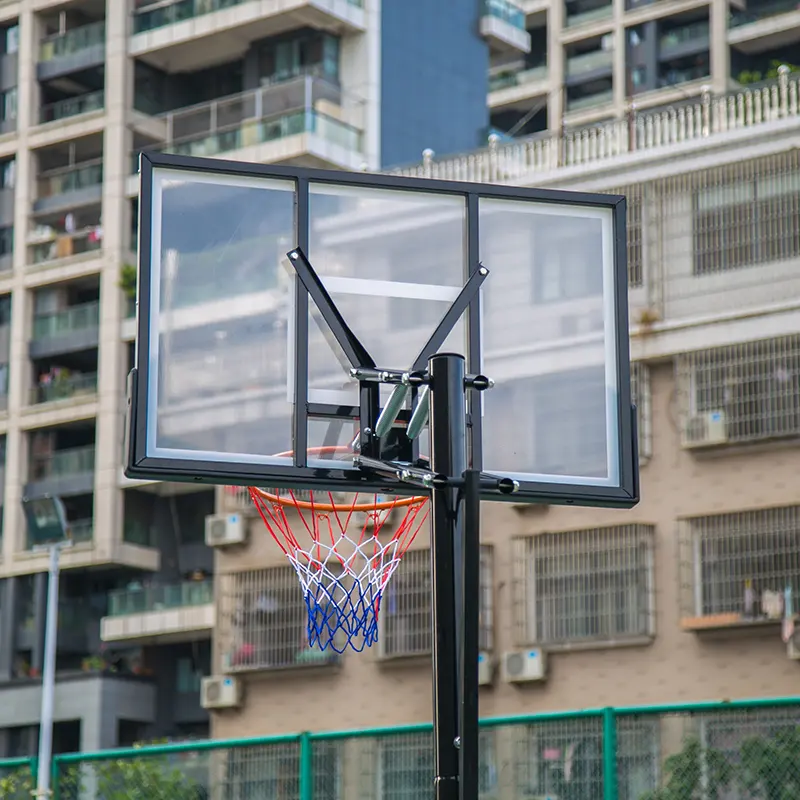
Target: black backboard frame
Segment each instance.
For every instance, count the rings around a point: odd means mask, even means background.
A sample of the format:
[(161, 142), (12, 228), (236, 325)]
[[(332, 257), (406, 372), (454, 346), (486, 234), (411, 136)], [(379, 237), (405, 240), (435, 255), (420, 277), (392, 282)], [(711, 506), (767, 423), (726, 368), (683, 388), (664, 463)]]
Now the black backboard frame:
[[(309, 185), (327, 183), (357, 187), (448, 194), (464, 197), (467, 222), (467, 266), (465, 282), (479, 269), (478, 203), (481, 198), (504, 199), (612, 209), (614, 238), (614, 298), (617, 328), (616, 335), (619, 486), (600, 486), (521, 481), (519, 491), (511, 496), (488, 488), (483, 490), (484, 499), (627, 508), (639, 502), (638, 455), (635, 418), (631, 405), (626, 236), (626, 202), (623, 196), (458, 182), (248, 163), (147, 152), (140, 154), (139, 277), (137, 291), (137, 338), (135, 367), (130, 376), (128, 402), (129, 410), (126, 476), (133, 479), (185, 481), (209, 484), (251, 485), (407, 494), (419, 492), (407, 484), (365, 472), (344, 462), (333, 461), (327, 469), (306, 462), (308, 416), (357, 419), (361, 410), (356, 406), (337, 406), (308, 402), (307, 367), (308, 323), (308, 295), (299, 279), (295, 280), (296, 298), (294, 442), (296, 455), (294, 465), (265, 465), (150, 457), (146, 451), (150, 301), (151, 291), (152, 192), (154, 168), (241, 177), (292, 180), (296, 187), (296, 245), (308, 253), (309, 235)], [(467, 311), (468, 370), (480, 372), (480, 298)], [(481, 421), (476, 399), (470, 401), (468, 450), (471, 469), (481, 470)]]

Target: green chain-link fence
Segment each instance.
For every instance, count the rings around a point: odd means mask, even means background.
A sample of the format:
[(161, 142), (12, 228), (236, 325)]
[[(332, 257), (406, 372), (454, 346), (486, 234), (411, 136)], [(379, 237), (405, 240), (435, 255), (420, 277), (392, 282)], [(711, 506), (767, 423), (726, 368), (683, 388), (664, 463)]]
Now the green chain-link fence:
[[(481, 720), (480, 800), (800, 800), (800, 697), (794, 698), (647, 707), (610, 708)], [(433, 738), (430, 724), (394, 728), (141, 747), (97, 753), (58, 755), (53, 762), (53, 783), (55, 800), (393, 800), (425, 800), (433, 797)], [(33, 787), (35, 759), (0, 762), (0, 798), (28, 798)]]

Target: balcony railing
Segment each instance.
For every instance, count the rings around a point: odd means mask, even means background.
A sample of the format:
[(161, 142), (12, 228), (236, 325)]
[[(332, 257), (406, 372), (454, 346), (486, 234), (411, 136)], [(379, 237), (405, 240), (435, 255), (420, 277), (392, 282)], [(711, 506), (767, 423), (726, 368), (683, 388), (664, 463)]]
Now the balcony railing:
[(567, 59), (566, 67), (567, 77), (573, 77), (582, 74), (605, 68), (611, 68), (613, 63), (613, 54), (611, 51), (599, 50), (574, 56)]
[(99, 301), (88, 303), (74, 306), (53, 314), (37, 316), (33, 321), (33, 339), (38, 340), (55, 338), (65, 333), (70, 333), (99, 326)]
[(548, 67), (545, 65), (534, 67), (502, 72), (489, 76), (489, 91), (492, 92), (501, 90), (510, 87), (521, 86), (546, 79), (548, 74)]
[[(305, 75), (194, 106), (179, 109), (163, 115), (167, 130), (166, 142), (155, 149), (184, 154), (213, 155), (305, 133), (313, 133), (348, 150), (358, 152), (362, 151), (362, 132), (356, 127), (337, 118), (343, 93), (338, 85), (312, 75)], [(133, 158), (134, 172), (138, 170), (138, 153)]]
[(62, 57), (69, 56), (96, 45), (105, 44), (105, 21), (99, 21), (94, 23), (69, 30), (64, 33), (51, 36), (43, 40), (40, 44), (39, 61), (43, 62)]
[(38, 404), (62, 401), (95, 394), (97, 389), (97, 372), (92, 373), (77, 374), (66, 377), (55, 377), (51, 380), (43, 380), (38, 386), (31, 388), (30, 399), (30, 404)]
[[(59, 612), (59, 630), (74, 630), (87, 624), (89, 611), (84, 605), (73, 606), (63, 604)], [(67, 538), (74, 543), (91, 542), (93, 538), (93, 518), (87, 518), (67, 522)], [(28, 531), (27, 542), (27, 549), (30, 550), (40, 543), (32, 538)]]
[(363, 148), (362, 141), (362, 132), (356, 128), (332, 117), (312, 110), (300, 110), (281, 115), (253, 121), (222, 131), (171, 143), (160, 148), (164, 152), (185, 155), (201, 155), (210, 156), (239, 149), (248, 146), (253, 146), (307, 133), (314, 133), (327, 141), (351, 152), (361, 152)]
[[(160, 28), (217, 11), (238, 6), (251, 0), (178, 0), (166, 3), (162, 0), (140, 8), (134, 12), (133, 30), (135, 34)], [(349, 4), (359, 8), (363, 7), (363, 0), (346, 0)]]
[(704, 93), (697, 102), (661, 111), (637, 114), (632, 125), (630, 119), (616, 120), (566, 134), (545, 135), (523, 138), (507, 143), (491, 140), (488, 147), (437, 161), (430, 157), (415, 165), (391, 171), (391, 174), (479, 182), (505, 182), (533, 180), (539, 174), (559, 169), (609, 161), (629, 153), (660, 149), (693, 141), (710, 140), (729, 131), (758, 128), (781, 119), (800, 118), (800, 82), (786, 70), (778, 80), (768, 85), (720, 96)]
[(109, 616), (119, 616), (210, 604), (214, 600), (213, 583), (212, 579), (202, 581), (189, 581), (172, 585), (160, 585), (115, 591), (109, 594)]
[[(95, 452), (94, 444), (86, 446), (66, 449), (54, 452), (46, 456), (32, 455), (31, 460), (31, 481), (42, 481), (72, 475), (94, 472)], [(79, 530), (85, 529), (84, 524), (75, 522)]]
[[(67, 526), (67, 536), (74, 542), (88, 542), (93, 540), (93, 518), (88, 518), (72, 521), (68, 521)], [(92, 460), (93, 462), (93, 453)]]
[(103, 177), (103, 160), (97, 160), (50, 171), (40, 174), (38, 181), (38, 198), (46, 198), (96, 186), (102, 185)]
[(92, 226), (71, 233), (61, 232), (54, 232), (50, 233), (40, 241), (34, 241), (30, 243), (30, 255), (29, 262), (35, 265), (59, 259), (101, 250), (103, 242), (98, 226)]
[(568, 10), (566, 23), (567, 27), (574, 27), (580, 25), (612, 18), (613, 7), (610, 3), (609, 5), (593, 9), (589, 11), (570, 14)]
[(485, 0), (483, 10), (484, 16), (491, 16), (501, 20), (512, 26), (521, 30), (525, 30), (525, 14), (520, 7), (506, 0)]
[(571, 112), (603, 105), (613, 102), (614, 93), (612, 89), (607, 91), (597, 93), (574, 99), (568, 99), (567, 104), (567, 110)]
[(735, 10), (731, 13), (729, 20), (729, 28), (739, 27), (753, 23), (768, 18), (795, 11), (800, 10), (797, 0), (773, 0), (772, 2), (762, 3), (745, 11)]
[(87, 113), (100, 110), (104, 107), (104, 91), (98, 91), (44, 105), (40, 110), (40, 123), (46, 123), (61, 120)]
[(660, 41), (661, 48), (666, 48), (675, 47), (689, 42), (704, 41), (708, 41), (710, 34), (710, 25), (708, 21), (700, 21), (668, 32), (661, 36)]

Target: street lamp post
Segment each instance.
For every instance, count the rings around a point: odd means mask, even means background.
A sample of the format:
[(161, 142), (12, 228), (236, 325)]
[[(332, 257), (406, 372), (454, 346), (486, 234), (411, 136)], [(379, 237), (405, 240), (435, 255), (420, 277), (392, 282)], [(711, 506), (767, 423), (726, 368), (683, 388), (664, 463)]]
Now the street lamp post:
[(43, 800), (51, 796), (51, 771), (55, 686), (60, 566), (60, 553), (73, 543), (67, 537), (67, 524), (65, 510), (60, 498), (46, 496), (33, 499), (23, 498), (22, 502), (28, 526), (29, 535), (34, 543), (33, 552), (49, 552), (49, 565), (43, 664), (38, 761), (37, 788), (33, 795)]

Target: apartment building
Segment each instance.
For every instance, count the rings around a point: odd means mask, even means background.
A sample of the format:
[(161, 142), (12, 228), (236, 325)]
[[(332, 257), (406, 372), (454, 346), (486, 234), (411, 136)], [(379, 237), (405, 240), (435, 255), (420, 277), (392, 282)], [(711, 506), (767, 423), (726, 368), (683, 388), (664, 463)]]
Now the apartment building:
[(643, 111), (694, 102), (706, 86), (717, 95), (776, 77), (779, 64), (796, 64), (800, 34), (797, 5), (791, 0), (730, 0), (655, 2), (651, 0), (523, 0), (520, 5), (530, 42), (530, 50), (495, 54), (492, 58), (489, 92), (492, 128), (500, 134), (516, 136), (546, 131), (557, 132), (593, 125), (617, 118), (634, 119)]
[[(790, 592), (795, 615), (800, 587), (800, 496), (798, 492), (800, 413), (800, 83), (785, 69), (767, 86), (716, 94), (707, 89), (695, 103), (640, 114), (634, 127), (624, 118), (573, 133), (502, 143), (458, 157), (426, 160), (402, 174), (625, 193), (629, 201), (629, 278), (634, 392), (639, 416), (642, 503), (630, 511), (484, 504), (482, 529), (481, 716), (494, 717), (553, 710), (795, 695), (800, 685), (800, 646), (781, 636), (785, 599)], [(364, 653), (311, 657), (303, 640), (306, 612), (295, 575), (240, 491), (219, 491), (219, 508), (242, 511), (249, 528), (243, 544), (241, 529), (221, 533), (216, 564), (216, 608), (212, 732), (217, 738), (302, 731), (353, 730), (427, 721), (431, 718), (431, 603), (428, 541), (419, 536), (385, 591), (379, 644)], [(548, 762), (587, 747), (573, 762), (591, 764), (597, 737), (578, 719), (543, 730), (522, 729), (511, 739), (487, 729), (483, 742), (485, 797), (547, 796)], [(335, 775), (337, 788), (322, 796), (345, 797), (369, 783), (376, 798), (422, 796), (432, 771), (431, 740), (421, 735), (371, 742), (354, 752), (330, 742), (330, 752), (319, 750), (319, 774)], [(657, 787), (663, 758), (681, 748), (683, 720), (625, 720), (619, 730), (621, 796), (636, 798)], [(540, 283), (529, 279), (531, 301), (549, 315), (559, 308), (565, 340), (575, 335), (574, 313), (581, 308), (581, 263), (560, 264), (561, 282), (539, 297)], [(736, 729), (714, 720), (698, 723), (717, 746), (734, 752), (745, 736), (775, 729), (776, 711), (754, 712)], [(542, 409), (542, 435), (531, 446), (591, 455), (581, 429), (566, 432), (546, 416), (560, 411), (535, 394), (528, 400)], [(294, 765), (295, 750), (249, 777), (263, 787)], [(587, 419), (602, 410), (603, 394), (561, 398), (584, 409)], [(519, 301), (489, 288), (485, 319)], [(281, 611), (271, 612), (257, 601), (265, 594), (277, 599)], [(502, 774), (525, 763), (526, 776)]]
[(19, 499), (50, 493), (63, 497), (73, 546), (62, 558), (55, 748), (95, 750), (150, 737), (208, 735), (208, 714), (200, 704), (200, 679), (211, 672), (211, 634), (216, 612), (213, 600), (214, 553), (204, 543), (204, 519), (215, 511), (214, 491), (128, 481), (121, 475), (125, 382), (132, 360), (138, 200), (137, 153), (144, 149), (236, 159), (358, 169), (414, 162), (427, 146), (441, 153), (464, 151), (485, 142), (489, 119), (486, 91), (491, 54), (528, 47), (527, 35), (505, 5), (349, 0), (0, 0), (0, 443), (3, 525), (0, 595), (0, 757), (34, 752), (41, 694), (47, 562), (25, 530)]

